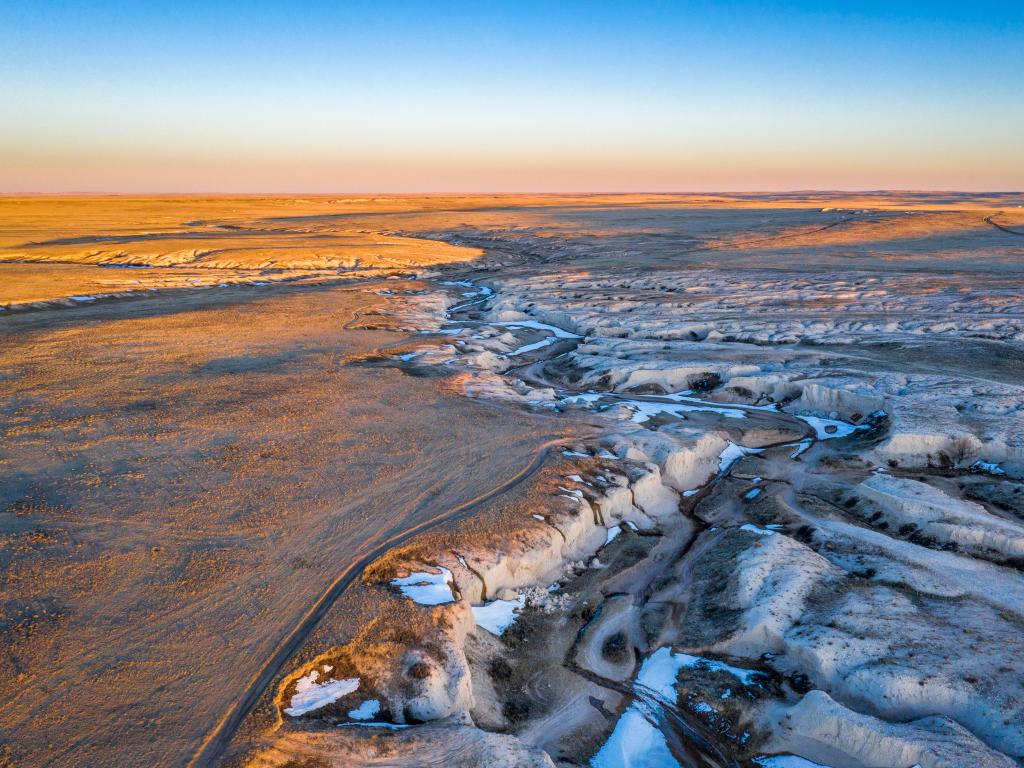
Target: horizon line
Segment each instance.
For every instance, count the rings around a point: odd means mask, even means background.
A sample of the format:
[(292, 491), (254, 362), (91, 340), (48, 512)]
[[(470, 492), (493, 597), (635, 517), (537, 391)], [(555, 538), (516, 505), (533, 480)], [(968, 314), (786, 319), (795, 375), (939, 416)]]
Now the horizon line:
[(587, 191), (573, 190), (545, 191), (524, 189), (511, 191), (479, 190), (389, 191), (351, 190), (322, 191), (280, 190), (245, 191), (237, 190), (206, 191), (154, 190), (124, 191), (96, 190), (0, 191), (0, 197), (53, 197), (57, 196), (90, 197), (113, 196), (120, 197), (143, 196), (223, 196), (254, 197), (302, 195), (312, 197), (353, 196), (423, 197), (446, 196), (521, 196), (525, 195), (548, 196), (624, 196), (635, 195), (686, 196), (786, 194), (976, 194), (1024, 195), (1024, 189), (914, 188), (823, 188), (773, 188), (742, 190), (615, 190)]

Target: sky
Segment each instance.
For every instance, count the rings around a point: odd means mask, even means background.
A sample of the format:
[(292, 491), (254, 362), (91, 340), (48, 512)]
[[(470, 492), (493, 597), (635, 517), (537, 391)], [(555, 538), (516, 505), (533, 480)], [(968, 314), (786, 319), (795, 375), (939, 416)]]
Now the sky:
[(733, 191), (815, 189), (1024, 190), (1024, 2), (600, 2), (260, 2), (159, 2), (4, 0), (0, 4), (0, 192), (450, 192)]

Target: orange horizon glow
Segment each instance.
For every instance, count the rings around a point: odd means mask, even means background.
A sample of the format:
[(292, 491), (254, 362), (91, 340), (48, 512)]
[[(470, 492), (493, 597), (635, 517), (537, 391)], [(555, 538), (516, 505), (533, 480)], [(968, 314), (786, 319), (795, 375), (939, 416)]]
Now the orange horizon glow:
[(13, 107), (0, 123), (0, 193), (429, 193), (749, 191), (797, 189), (910, 189), (1012, 191), (1024, 188), (1024, 104), (1018, 84), (1024, 79), (1024, 9), (1017, 3), (998, 11), (932, 3), (861, 3), (856, 10), (823, 9), (809, 2), (771, 9), (739, 1), (711, 8), (697, 4), (519, 3), (510, 5), (310, 4), (301, 15), (261, 1), (244, 10), (219, 1), (181, 8), (125, 7), (111, 0), (80, 6), (42, 2), (0, 9), (0, 98)]

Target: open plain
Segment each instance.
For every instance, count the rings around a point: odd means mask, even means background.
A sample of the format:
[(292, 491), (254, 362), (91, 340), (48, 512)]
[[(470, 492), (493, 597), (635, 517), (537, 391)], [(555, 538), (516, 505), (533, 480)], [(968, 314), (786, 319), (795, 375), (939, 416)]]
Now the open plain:
[(941, 768), (1021, 765), (1024, 743), (1024, 197), (910, 192), (876, 194), (334, 197), (0, 198), (0, 765), (322, 766), (421, 765)]

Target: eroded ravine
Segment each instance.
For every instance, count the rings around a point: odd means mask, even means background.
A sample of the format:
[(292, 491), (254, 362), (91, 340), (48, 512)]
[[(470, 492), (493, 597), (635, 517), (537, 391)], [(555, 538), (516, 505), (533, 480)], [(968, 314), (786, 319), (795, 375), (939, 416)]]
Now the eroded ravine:
[[(904, 343), (923, 333), (949, 334), (943, 345), (979, 333), (1013, 335), (1019, 322), (1017, 310), (989, 312), (984, 296), (956, 300), (969, 311), (952, 322), (941, 314), (956, 305), (942, 296), (925, 320), (914, 318), (915, 305), (949, 288), (918, 277), (885, 280), (843, 275), (844, 302), (868, 301), (856, 318), (817, 308), (801, 331), (793, 310), (757, 312), (758, 293), (723, 313), (710, 304), (651, 304), (651, 290), (724, 293), (732, 277), (707, 273), (661, 274), (653, 286), (644, 274), (529, 275), (525, 264), (549, 261), (513, 247), (515, 271), (451, 276), (441, 332), (394, 363), (409, 370), (456, 370), (466, 394), (602, 425), (597, 438), (574, 445), (547, 481), (551, 499), (505, 536), (516, 545), (497, 555), (500, 539), (459, 538), (453, 556), (427, 542), (372, 566), (365, 581), (378, 589), (410, 579), (449, 579), (451, 598), (428, 609), (454, 651), (438, 668), (398, 667), (413, 678), (469, 681), (434, 701), (428, 720), (497, 750), (487, 734), (515, 734), (519, 747), (502, 741), (500, 764), (624, 765), (664, 758), (666, 765), (802, 765), (817, 764), (954, 766), (963, 754), (977, 765), (1002, 766), (1019, 752), (1019, 732), (968, 715), (986, 678), (966, 671), (950, 701), (935, 698), (933, 662), (884, 657), (872, 666), (829, 659), (829, 647), (918, 646), (904, 635), (918, 628), (963, 663), (993, 669), (931, 635), (953, 598), (981, 599), (962, 576), (980, 572), (999, 595), (1017, 595), (1015, 522), (993, 504), (971, 506), (964, 497), (1019, 471), (1011, 430), (977, 436), (916, 434), (907, 419), (931, 385), (927, 368), (907, 369), (871, 387), (866, 371), (843, 367), (855, 354), (816, 352), (812, 344)], [(420, 719), (407, 699), (374, 671), (359, 677), (386, 717), (396, 764), (412, 760)], [(342, 701), (285, 728), (292, 746), (305, 726), (345, 725), (317, 755), (344, 754), (351, 763), (375, 749)], [(827, 295), (827, 278), (772, 275), (770, 282), (793, 285), (795, 304)], [(871, 625), (839, 621), (852, 611), (904, 625), (889, 638), (873, 637)], [(352, 645), (319, 656), (320, 674), (339, 663), (355, 676)], [(1021, 616), (1014, 609), (988, 622), (1002, 639), (1020, 627)], [(501, 602), (508, 614), (493, 631), (474, 620)], [(903, 499), (940, 488), (927, 514)], [(416, 317), (415, 302), (396, 295), (395, 316)], [(885, 605), (889, 594), (922, 601), (912, 617), (900, 602)], [(999, 703), (1008, 726), (1015, 716), (1013, 693)], [(278, 765), (284, 754), (275, 746), (258, 765)], [(745, 291), (757, 286), (752, 272), (736, 278)], [(966, 534), (962, 521), (969, 518), (987, 532)], [(963, 381), (988, 379), (964, 366)], [(1015, 397), (1009, 385), (994, 397)]]
[[(705, 484), (698, 498), (692, 499), (696, 519), (700, 525), (700, 529), (683, 537), (674, 551), (664, 558), (664, 567), (651, 569), (647, 575), (648, 585), (665, 576), (664, 570), (686, 562), (690, 549), (699, 536), (719, 529), (700, 519), (699, 507), (729, 476), (729, 470), (745, 456), (756, 455), (783, 447), (782, 456), (792, 461), (795, 445), (797, 454), (804, 454), (817, 440), (857, 433), (858, 429), (844, 428), (841, 422), (820, 417), (806, 417), (801, 421), (775, 407), (753, 406), (740, 403), (725, 404), (684, 394), (667, 398), (651, 395), (624, 395), (609, 392), (593, 393), (586, 400), (600, 403), (603, 410), (625, 407), (642, 416), (641, 423), (657, 415), (660, 407), (671, 413), (673, 407), (684, 406), (684, 410), (715, 413), (726, 418), (752, 414), (789, 437), (761, 444), (753, 451), (743, 452), (713, 475), (712, 482)], [(678, 708), (675, 704), (633, 689), (629, 681), (614, 681), (578, 664), (576, 660), (578, 650), (575, 641), (566, 652), (564, 666), (570, 671), (599, 686), (619, 693), (626, 704), (626, 713), (631, 705), (646, 713), (645, 717), (657, 722), (665, 736), (665, 745), (679, 765), (735, 765), (737, 757), (729, 757), (721, 748), (707, 722), (688, 709)], [(445, 317), (459, 328), (478, 326), (481, 321), (470, 319), (459, 323), (459, 314), (488, 302), (489, 294), (480, 299), (458, 305)], [(554, 333), (556, 338), (560, 335), (556, 325), (510, 320), (496, 323), (508, 330), (531, 330)], [(543, 350), (565, 355), (566, 347), (548, 343), (531, 343), (517, 347), (528, 352)], [(551, 399), (555, 408), (576, 398), (576, 394), (560, 389)], [(640, 593), (632, 593), (633, 606), (642, 609), (648, 602), (648, 589)], [(755, 530), (754, 536), (781, 536), (781, 525), (771, 530), (747, 525)], [(875, 433), (884, 428), (883, 422), (877, 420), (864, 426)], [(674, 583), (674, 588), (685, 591), (689, 586), (683, 578)], [(506, 369), (505, 373), (519, 374), (526, 366), (514, 366)], [(584, 637), (594, 618), (577, 630)], [(817, 461), (828, 461), (828, 454), (815, 451)], [(552, 383), (533, 375), (532, 384)], [(543, 362), (533, 361), (528, 366), (543, 367)], [(747, 491), (746, 498), (755, 499), (758, 494)], [(595, 759), (595, 765), (603, 765), (600, 753)], [(605, 599), (616, 599), (616, 593), (610, 593)], [(538, 402), (527, 399), (525, 403), (537, 406)], [(653, 413), (643, 413), (644, 409), (653, 407)], [(587, 456), (587, 452), (579, 451), (581, 460)], [(748, 752), (742, 748), (737, 752), (740, 756)], [(600, 617), (602, 608), (598, 606), (596, 615)], [(479, 571), (474, 570), (475, 577), (480, 579)], [(637, 664), (641, 664), (644, 657), (637, 658)], [(792, 683), (786, 684), (792, 692)], [(774, 482), (783, 482), (777, 477)]]
[(562, 439), (541, 444), (530, 464), (519, 472), (476, 497), (388, 538), (364, 554), (358, 552), (357, 557), (328, 587), (289, 634), (277, 647), (270, 658), (260, 666), (245, 693), (217, 725), (187, 765), (200, 766), (216, 763), (223, 753), (239, 725), (287, 662), (307, 639), (324, 615), (355, 579), (360, 577), (368, 565), (390, 550), (401, 545), (421, 533), (442, 523), (454, 521), (471, 514), (479, 507), (530, 477), (543, 465), (550, 450), (567, 441)]
[[(787, 752), (828, 766), (999, 765), (1021, 757), (1019, 691), (1022, 438), (1020, 239), (971, 213), (846, 210), (708, 211), (692, 202), (655, 200), (633, 210), (578, 199), (558, 208), (393, 216), (366, 227), (345, 200), (255, 201), (172, 202), (176, 232), (217, 227), (174, 242), (123, 200), (57, 204), (117, 211), (82, 228), (82, 218), (65, 214), (4, 242), (6, 259), (31, 240), (32, 262), (3, 265), (15, 289), (43, 287), (66, 311), (43, 301), (32, 315), (6, 317), (5, 461), (6, 595), (13, 595), (4, 727), (19, 737), (5, 746), (17, 764), (180, 761), (237, 697), (347, 563), (426, 518), (441, 517), (530, 464), (535, 443), (569, 433), (586, 435), (459, 519), (445, 519), (374, 558), (323, 614), (241, 725), (239, 744), (265, 748), (261, 727), (281, 721), (273, 738), (316, 762), (387, 764), (406, 753), (426, 763), (596, 760), (622, 722), (659, 722), (667, 761), (709, 760), (688, 752), (689, 732), (747, 767)], [(812, 443), (802, 415), (842, 424), (874, 427)], [(401, 591), (423, 580), (451, 602), (421, 606)], [(306, 699), (349, 689), (348, 695), (293, 717), (299, 681)], [(484, 259), (416, 240), (419, 236), (483, 246)], [(1018, 229), (1011, 211), (994, 220)], [(372, 276), (423, 280), (352, 281)]]

